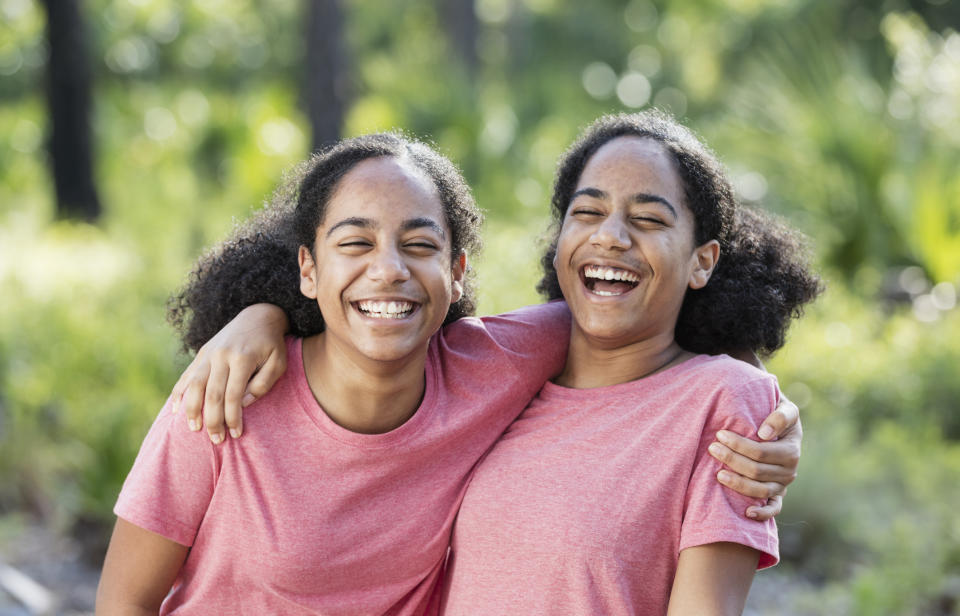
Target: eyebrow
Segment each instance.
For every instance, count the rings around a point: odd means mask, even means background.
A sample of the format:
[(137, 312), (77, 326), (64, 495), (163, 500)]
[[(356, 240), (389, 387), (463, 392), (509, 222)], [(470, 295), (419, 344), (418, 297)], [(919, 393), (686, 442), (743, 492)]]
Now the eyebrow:
[[(646, 203), (660, 203), (670, 211), (674, 218), (679, 218), (676, 209), (667, 199), (655, 194), (641, 192), (634, 194), (630, 199), (635, 203), (641, 204)], [(588, 187), (576, 191), (572, 196), (571, 201), (578, 196), (582, 195), (602, 200), (609, 199), (609, 195), (605, 192), (599, 189)]]
[[(442, 227), (435, 221), (426, 217), (418, 217), (403, 221), (400, 230), (404, 232), (421, 228), (429, 228), (445, 239), (446, 235)], [(349, 217), (338, 222), (330, 227), (326, 235), (328, 237), (335, 231), (340, 228), (348, 226), (353, 226), (365, 229), (376, 229), (379, 225), (373, 220), (369, 218), (355, 217)]]

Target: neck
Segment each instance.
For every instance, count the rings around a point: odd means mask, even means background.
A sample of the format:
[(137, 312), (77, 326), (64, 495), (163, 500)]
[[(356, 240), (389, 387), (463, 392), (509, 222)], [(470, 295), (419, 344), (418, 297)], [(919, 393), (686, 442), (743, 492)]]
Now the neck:
[(335, 423), (350, 431), (368, 434), (386, 433), (402, 425), (415, 413), (423, 397), (425, 389), (426, 346), (417, 357), (388, 362), (353, 357), (338, 350), (335, 344), (322, 333), (303, 340), (303, 358), (306, 377), (311, 390), (323, 410)]
[(637, 380), (656, 373), (686, 360), (694, 354), (683, 350), (675, 341), (672, 335), (657, 336), (626, 345), (618, 346), (609, 345), (600, 340), (592, 339), (577, 328), (574, 322), (567, 360), (563, 371), (555, 381), (558, 385), (579, 389), (603, 387)]

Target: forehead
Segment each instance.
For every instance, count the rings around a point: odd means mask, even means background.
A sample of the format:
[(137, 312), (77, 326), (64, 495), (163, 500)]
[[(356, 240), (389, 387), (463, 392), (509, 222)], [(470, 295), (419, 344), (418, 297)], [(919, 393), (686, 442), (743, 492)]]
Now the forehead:
[(393, 157), (378, 157), (360, 161), (340, 180), (328, 203), (324, 217), (323, 225), (330, 225), (349, 217), (360, 217), (384, 224), (416, 218), (430, 218), (436, 221), (443, 229), (447, 230), (443, 207), (438, 191), (433, 181), (421, 170), (412, 164)]
[(616, 137), (602, 146), (588, 160), (580, 176), (577, 188), (597, 188), (614, 196), (621, 193), (635, 194), (640, 193), (656, 194), (665, 198), (676, 205), (685, 205), (684, 190), (673, 156), (661, 143), (653, 139), (633, 136)]

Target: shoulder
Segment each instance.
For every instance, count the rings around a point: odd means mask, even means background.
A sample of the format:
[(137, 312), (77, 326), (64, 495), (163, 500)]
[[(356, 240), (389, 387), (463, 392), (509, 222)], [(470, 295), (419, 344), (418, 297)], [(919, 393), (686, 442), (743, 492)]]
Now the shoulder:
[(711, 357), (707, 365), (716, 380), (718, 387), (713, 419), (711, 423), (727, 427), (744, 429), (757, 427), (774, 409), (779, 401), (779, 392), (776, 376), (744, 362), (725, 355)]
[(520, 350), (532, 344), (552, 344), (559, 338), (565, 347), (569, 333), (571, 317), (566, 303), (562, 301), (555, 301), (542, 304), (527, 306), (511, 312), (485, 317), (466, 317), (446, 326), (441, 331), (441, 337), (451, 342), (475, 342), (486, 339), (500, 346), (513, 350)]

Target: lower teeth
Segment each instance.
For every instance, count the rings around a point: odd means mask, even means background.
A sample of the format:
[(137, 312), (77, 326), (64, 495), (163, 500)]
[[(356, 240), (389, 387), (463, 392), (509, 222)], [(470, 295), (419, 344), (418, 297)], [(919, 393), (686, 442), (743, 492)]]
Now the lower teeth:
[(361, 311), (366, 315), (375, 318), (379, 318), (398, 319), (403, 318), (409, 315), (410, 311), (405, 312), (401, 313), (381, 313), (377, 312)]

